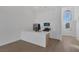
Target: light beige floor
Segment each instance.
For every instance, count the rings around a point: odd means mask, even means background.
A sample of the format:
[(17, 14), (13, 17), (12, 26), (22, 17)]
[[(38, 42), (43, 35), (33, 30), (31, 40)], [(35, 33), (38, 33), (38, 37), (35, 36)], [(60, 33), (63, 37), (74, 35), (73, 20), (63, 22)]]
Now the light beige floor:
[(63, 36), (62, 39), (62, 41), (57, 40), (53, 39), (49, 39), (48, 46), (45, 48), (32, 44), (24, 41), (20, 40), (16, 42), (11, 43), (0, 47), (0, 51), (3, 52), (79, 52), (79, 40), (78, 42), (75, 38), (71, 37)]

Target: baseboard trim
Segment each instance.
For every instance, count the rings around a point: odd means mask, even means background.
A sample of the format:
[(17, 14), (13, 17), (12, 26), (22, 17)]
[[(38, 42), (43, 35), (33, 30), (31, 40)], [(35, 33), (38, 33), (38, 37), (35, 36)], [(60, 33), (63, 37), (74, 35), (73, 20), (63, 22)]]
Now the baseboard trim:
[(19, 40), (10, 40), (12, 41), (8, 41), (6, 42), (0, 43), (0, 47), (1, 46), (12, 43), (17, 41)]

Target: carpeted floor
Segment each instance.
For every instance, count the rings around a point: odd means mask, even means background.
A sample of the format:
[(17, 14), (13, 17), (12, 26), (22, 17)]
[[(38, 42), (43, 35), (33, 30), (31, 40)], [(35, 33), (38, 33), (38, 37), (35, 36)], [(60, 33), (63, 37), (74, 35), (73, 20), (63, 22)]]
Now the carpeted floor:
[[(64, 40), (61, 41), (53, 39), (49, 39), (49, 42), (47, 47), (45, 48), (32, 44), (21, 40), (15, 42), (2, 46), (0, 46), (0, 52), (79, 52), (79, 42), (74, 39), (76, 38), (70, 37), (63, 37), (62, 39)], [(76, 47), (72, 46), (74, 45), (78, 46)]]

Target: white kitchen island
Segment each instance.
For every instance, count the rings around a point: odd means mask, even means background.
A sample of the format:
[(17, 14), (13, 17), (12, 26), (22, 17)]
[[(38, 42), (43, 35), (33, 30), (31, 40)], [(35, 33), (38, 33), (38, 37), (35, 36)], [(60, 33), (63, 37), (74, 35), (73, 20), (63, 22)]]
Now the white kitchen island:
[(27, 42), (35, 44), (42, 47), (46, 47), (47, 37), (49, 33), (50, 32), (42, 32), (44, 31), (40, 32), (30, 31), (25, 31), (21, 32), (21, 39)]

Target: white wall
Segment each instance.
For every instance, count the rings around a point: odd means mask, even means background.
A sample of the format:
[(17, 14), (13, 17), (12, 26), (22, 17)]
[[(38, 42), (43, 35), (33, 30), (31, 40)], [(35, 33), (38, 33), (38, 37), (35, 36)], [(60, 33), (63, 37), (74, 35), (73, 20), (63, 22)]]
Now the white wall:
[(76, 27), (76, 36), (78, 41), (79, 39), (79, 7), (77, 7), (79, 6), (75, 7), (75, 15)]
[(51, 37), (55, 38), (56, 39), (60, 39), (61, 37), (61, 7), (57, 7), (56, 6), (54, 7), (55, 6), (51, 7), (47, 6), (49, 7), (45, 6), (43, 7), (34, 7), (36, 12), (36, 15), (35, 22), (38, 22), (43, 23), (47, 21), (51, 23), (51, 29), (52, 27), (51, 31), (52, 29), (51, 33)]
[(7, 7), (1, 7), (0, 5), (0, 45), (7, 44), (5, 43), (12, 42), (18, 40), (20, 36), (20, 32), (24, 30), (31, 30), (32, 28), (32, 23), (35, 16), (35, 13), (33, 8), (31, 7), (22, 7), (24, 6), (20, 7), (9, 7), (11, 6)]
[(18, 40), (20, 36), (20, 32), (24, 30), (28, 31), (32, 31), (32, 26), (33, 22), (37, 21), (35, 20), (42, 22), (46, 20), (50, 21), (52, 24), (52, 30), (51, 35), (52, 33), (53, 38), (59, 39), (61, 36), (61, 16), (60, 18), (61, 14), (61, 10), (60, 7), (28, 7), (24, 6), (26, 7), (20, 6), (22, 7), (18, 6), (20, 7), (16, 6), (17, 7), (13, 6), (3, 6), (5, 7), (1, 6), (0, 7), (0, 45), (1, 45), (11, 42)]

